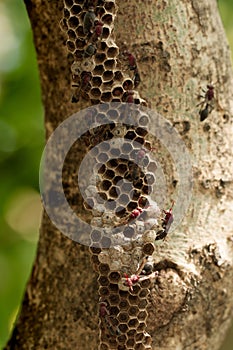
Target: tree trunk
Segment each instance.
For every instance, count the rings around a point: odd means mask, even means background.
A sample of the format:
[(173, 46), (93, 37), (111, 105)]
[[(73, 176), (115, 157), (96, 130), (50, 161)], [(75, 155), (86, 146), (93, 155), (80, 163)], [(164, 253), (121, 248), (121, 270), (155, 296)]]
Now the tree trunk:
[[(178, 131), (190, 153), (193, 171), (193, 190), (191, 202), (182, 223), (155, 250), (153, 257), (154, 267), (157, 274), (150, 287), (147, 329), (153, 340), (151, 349), (219, 349), (232, 319), (233, 293), (233, 225), (230, 219), (232, 215), (232, 114), (231, 91), (233, 84), (229, 50), (215, 1), (208, 0), (204, 2), (196, 1), (116, 0), (117, 10), (114, 24), (115, 40), (121, 56), (125, 50), (133, 53), (137, 60), (141, 81), (138, 90), (141, 96), (149, 102), (151, 108), (165, 117)], [(59, 232), (44, 212), (41, 227), (37, 255), (18, 318), (13, 333), (5, 349), (97, 349), (99, 329), (98, 322), (99, 297), (97, 291), (97, 273), (91, 268), (89, 248), (74, 242)], [(81, 100), (76, 104), (71, 104), (71, 55), (67, 59), (66, 32), (61, 30), (60, 21), (63, 16), (63, 0), (25, 0), (32, 27), (40, 72), (43, 104), (45, 108), (45, 124), (47, 139), (61, 122), (78, 110), (90, 105), (90, 101)], [(168, 151), (161, 159), (167, 183), (167, 193), (172, 197), (178, 178)], [(197, 106), (200, 101), (198, 97), (210, 82), (214, 82), (214, 106), (205, 99), (203, 105)], [(85, 216), (81, 200), (76, 198), (76, 192), (67, 194), (75, 208)], [(77, 165), (71, 156), (66, 165), (68, 184)], [(83, 150), (79, 143), (74, 157), (81, 159)], [(199, 113), (207, 108), (208, 118), (201, 122)], [(82, 6), (85, 1), (72, 1)], [(129, 348), (124, 346), (117, 349)]]

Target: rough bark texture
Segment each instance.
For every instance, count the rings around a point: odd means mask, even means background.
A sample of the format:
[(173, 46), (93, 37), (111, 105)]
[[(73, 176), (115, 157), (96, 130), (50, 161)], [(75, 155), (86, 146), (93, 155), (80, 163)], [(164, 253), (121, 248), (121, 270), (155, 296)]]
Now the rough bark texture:
[[(232, 77), (229, 52), (216, 3), (212, 1), (151, 1), (119, 1), (115, 30), (117, 44), (120, 48), (125, 46), (137, 56), (142, 80), (139, 90), (141, 95), (151, 102), (151, 106), (172, 122), (182, 136), (192, 155), (194, 182), (194, 192), (188, 213), (181, 226), (173, 232), (168, 241), (158, 247), (154, 259), (160, 276), (152, 288), (150, 297), (151, 309), (149, 317), (148, 331), (153, 337), (153, 349), (219, 349), (232, 317), (233, 295), (233, 237), (232, 210), (232, 119), (233, 107), (231, 99)], [(5, 349), (97, 349), (98, 322), (97, 313), (96, 274), (92, 271), (88, 249), (71, 241), (60, 234), (44, 213), (36, 260), (26, 291), (20, 314), (11, 338)], [(63, 0), (25, 0), (32, 26), (41, 79), (42, 95), (45, 111), (45, 123), (47, 136), (67, 117), (85, 105), (70, 103), (70, 73), (65, 42), (66, 38), (59, 25), (63, 8)], [(216, 107), (204, 123), (200, 123), (197, 105), (197, 94), (211, 81), (215, 83), (216, 95)], [(75, 169), (69, 163), (71, 175)]]

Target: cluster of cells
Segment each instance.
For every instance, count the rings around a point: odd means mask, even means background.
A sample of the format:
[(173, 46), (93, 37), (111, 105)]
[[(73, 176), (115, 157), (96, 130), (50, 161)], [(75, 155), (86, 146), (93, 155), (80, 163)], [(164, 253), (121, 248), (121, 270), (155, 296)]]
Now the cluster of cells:
[(146, 101), (141, 98), (135, 89), (138, 85), (140, 81), (140, 77), (134, 56), (126, 51), (124, 57), (126, 62), (128, 62), (128, 68), (134, 72), (134, 77), (130, 79), (129, 75), (124, 74), (121, 68), (122, 66), (117, 59), (119, 54), (119, 50), (113, 39), (113, 25), (116, 14), (116, 6), (115, 1), (100, 1), (92, 2), (77, 0), (64, 0), (64, 17), (62, 21), (62, 26), (68, 34), (67, 47), (73, 59), (73, 63), (71, 67), (73, 86), (75, 90), (72, 98), (72, 102), (78, 102), (81, 98), (89, 100), (94, 104), (109, 102), (126, 102), (146, 105)]
[[(155, 249), (156, 240), (164, 238), (169, 228), (169, 221), (172, 217), (171, 210), (163, 213), (151, 198), (155, 177), (156, 163), (151, 159), (152, 145), (148, 139), (146, 127), (150, 119), (149, 114), (131, 108), (132, 105), (146, 106), (147, 102), (141, 98), (136, 89), (141, 81), (136, 60), (133, 54), (127, 51), (120, 52), (114, 40), (114, 20), (117, 10), (114, 0), (89, 1), (79, 0), (64, 0), (64, 16), (62, 23), (68, 37), (67, 46), (73, 60), (71, 68), (74, 91), (72, 102), (77, 102), (81, 99), (87, 99), (96, 107), (86, 111), (85, 120), (92, 126), (82, 137), (90, 157), (94, 159), (93, 174), (85, 191), (84, 206), (91, 214), (91, 218), (90, 248), (92, 264), (98, 274), (99, 292), (99, 349), (151, 349), (151, 337), (146, 331), (148, 311), (148, 296), (152, 279), (156, 279), (156, 271), (148, 268), (148, 262)], [(117, 108), (110, 107), (115, 101)], [(165, 215), (161, 222), (161, 213)]]

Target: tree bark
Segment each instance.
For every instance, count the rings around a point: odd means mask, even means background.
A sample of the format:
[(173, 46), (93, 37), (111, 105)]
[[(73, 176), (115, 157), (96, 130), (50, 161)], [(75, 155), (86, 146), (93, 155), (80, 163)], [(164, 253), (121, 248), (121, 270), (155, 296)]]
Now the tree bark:
[[(152, 286), (149, 298), (150, 310), (147, 326), (153, 340), (152, 349), (219, 349), (233, 316), (233, 255), (232, 190), (232, 93), (233, 80), (229, 51), (216, 3), (212, 1), (155, 1), (117, 0), (118, 9), (115, 21), (115, 36), (120, 52), (126, 49), (137, 57), (142, 82), (138, 88), (141, 96), (151, 103), (151, 108), (160, 113), (176, 127), (190, 152), (193, 166), (194, 187), (191, 204), (181, 225), (169, 236), (168, 240), (157, 247), (153, 258), (159, 276)], [(44, 212), (41, 226), (37, 254), (20, 312), (12, 335), (5, 349), (98, 349), (98, 315), (97, 274), (92, 270), (88, 248), (71, 241), (59, 232)], [(60, 123), (79, 109), (83, 108), (89, 104), (81, 101), (76, 105), (71, 103), (71, 84), (70, 61), (67, 57), (66, 36), (59, 24), (63, 14), (63, 0), (25, 0), (32, 27), (41, 80), (42, 97), (45, 110), (45, 125), (47, 138)], [(216, 97), (214, 109), (204, 122), (200, 122), (198, 99), (201, 89), (214, 82)], [(168, 193), (172, 193), (176, 177), (168, 154), (163, 164), (168, 181)], [(71, 161), (67, 166), (67, 183), (76, 169)], [(82, 211), (81, 201), (74, 200), (74, 205), (78, 211)], [(82, 158), (82, 148), (77, 151), (76, 158)], [(70, 193), (70, 199), (75, 198), (74, 193)]]

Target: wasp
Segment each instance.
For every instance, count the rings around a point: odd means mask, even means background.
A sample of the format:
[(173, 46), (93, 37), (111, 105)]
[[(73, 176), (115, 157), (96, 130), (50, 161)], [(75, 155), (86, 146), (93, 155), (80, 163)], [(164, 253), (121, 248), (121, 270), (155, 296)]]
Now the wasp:
[(165, 215), (165, 216), (162, 220), (162, 230), (161, 230), (157, 232), (155, 240), (158, 240), (165, 239), (169, 231), (171, 225), (174, 220), (174, 217), (172, 212), (173, 208), (175, 202), (173, 201), (172, 200), (172, 205), (169, 210), (163, 210), (163, 212)]
[(204, 95), (200, 95), (198, 96), (203, 99), (202, 100), (197, 106), (201, 106), (201, 107), (200, 111), (199, 109), (200, 121), (204, 121), (209, 115), (214, 108), (213, 103), (215, 99), (215, 94), (214, 85), (212, 84), (207, 84), (206, 90), (202, 90), (204, 93)]

